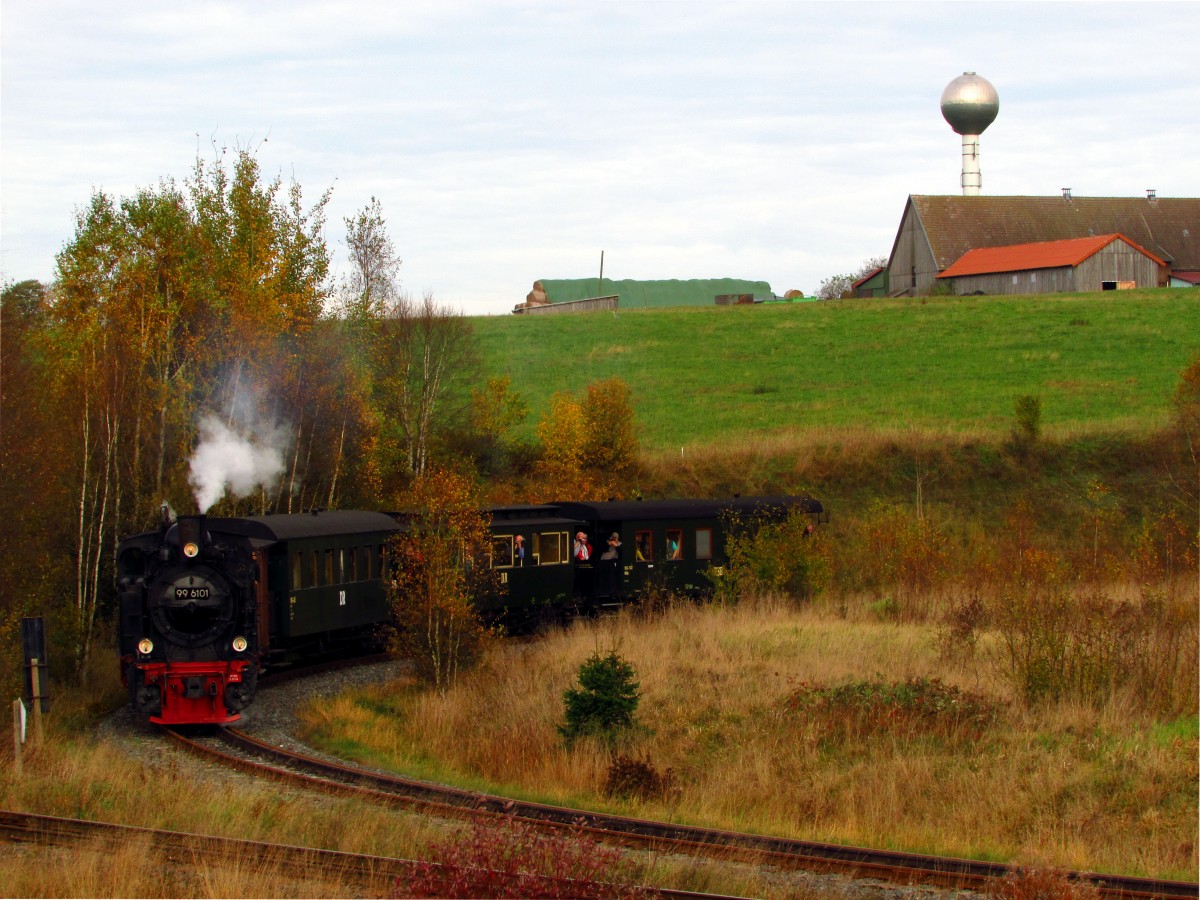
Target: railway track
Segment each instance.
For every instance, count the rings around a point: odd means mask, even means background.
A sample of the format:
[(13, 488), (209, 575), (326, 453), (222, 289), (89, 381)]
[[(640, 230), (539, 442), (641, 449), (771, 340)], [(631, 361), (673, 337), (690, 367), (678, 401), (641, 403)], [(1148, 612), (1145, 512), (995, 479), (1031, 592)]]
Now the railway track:
[[(145, 840), (163, 860), (178, 865), (196, 865), (244, 864), (248, 860), (275, 865), (297, 880), (313, 880), (336, 888), (353, 885), (376, 894), (389, 895), (398, 878), (411, 876), (421, 864), (416, 861), (179, 832), (150, 829), (50, 816), (0, 810), (0, 839), (12, 843), (30, 843), (42, 846), (115, 848), (132, 840)], [(646, 888), (648, 895), (669, 900), (746, 900), (741, 898), (668, 889)], [(561, 896), (570, 896), (572, 881), (561, 879), (543, 878), (544, 886), (556, 888)], [(487, 885), (486, 873), (481, 873), (480, 885)]]
[[(983, 890), (1015, 870), (1003, 864), (754, 835), (596, 813), (476, 793), (383, 774), (280, 749), (234, 729), (224, 729), (217, 734), (237, 752), (215, 748), (170, 730), (168, 734), (189, 751), (267, 778), (286, 781), (321, 791), (358, 794), (372, 800), (439, 815), (463, 819), (509, 815), (546, 829), (575, 829), (609, 843), (775, 867), (883, 880), (906, 885), (934, 885), (956, 889)], [(1102, 874), (1072, 872), (1068, 878), (1095, 885), (1105, 898), (1151, 898), (1198, 897), (1198, 884)]]

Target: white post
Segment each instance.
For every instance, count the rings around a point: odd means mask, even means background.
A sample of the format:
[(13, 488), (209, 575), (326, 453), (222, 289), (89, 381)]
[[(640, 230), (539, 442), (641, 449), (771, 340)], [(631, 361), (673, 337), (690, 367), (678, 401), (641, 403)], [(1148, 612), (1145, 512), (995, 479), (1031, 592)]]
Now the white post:
[(14, 750), (14, 770), (17, 775), (22, 775), (22, 746), (24, 735), (24, 708), (21, 699), (13, 700), (13, 728)]

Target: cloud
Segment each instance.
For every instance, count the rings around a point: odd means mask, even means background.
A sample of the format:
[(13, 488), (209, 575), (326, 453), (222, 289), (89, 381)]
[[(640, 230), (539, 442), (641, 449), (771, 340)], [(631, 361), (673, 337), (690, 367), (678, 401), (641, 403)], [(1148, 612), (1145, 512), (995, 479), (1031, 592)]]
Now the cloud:
[(1200, 27), (1200, 5), (1143, 3), (1134, 17), (1120, 5), (1100, 3), (903, 3), (406, 4), (117, 2), (98, 18), (84, 4), (8, 0), (3, 4), (0, 211), (4, 278), (52, 277), (53, 255), (71, 235), (71, 212), (99, 188), (121, 197), (166, 177), (185, 178), (197, 153), (210, 159), (213, 143), (254, 147), (266, 176), (296, 177), (310, 200), (334, 185), (326, 234), (337, 268), (345, 265), (342, 220), (379, 196), (401, 258), (404, 286), (474, 312), (507, 312), (540, 276), (590, 275), (603, 248), (614, 277), (697, 277), (728, 274), (813, 291), (822, 279), (889, 250), (907, 193), (957, 193), (960, 145), (937, 111), (941, 89), (963, 70), (979, 71), (1000, 91), (1001, 115), (983, 137), (984, 193), (1054, 193), (1067, 184), (1080, 193), (1127, 195), (1155, 186), (1163, 196), (1197, 196), (1200, 173), (1183, 147), (1200, 146), (1200, 88), (1184, 53), (1161, 53), (1163, 27), (1182, 35)]

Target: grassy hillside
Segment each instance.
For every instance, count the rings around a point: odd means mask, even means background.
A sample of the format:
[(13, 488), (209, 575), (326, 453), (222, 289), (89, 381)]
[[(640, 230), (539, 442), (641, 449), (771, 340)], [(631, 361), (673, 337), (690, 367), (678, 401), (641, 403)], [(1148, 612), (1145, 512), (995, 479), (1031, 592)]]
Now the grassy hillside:
[(619, 375), (632, 387), (644, 447), (651, 451), (720, 443), (730, 438), (842, 427), (877, 429), (912, 427), (939, 431), (1007, 433), (1013, 421), (1015, 397), (1032, 394), (1041, 400), (1044, 429), (1050, 433), (1120, 429), (1139, 431), (1163, 425), (1180, 372), (1200, 348), (1200, 296), (1185, 290), (1147, 291), (1003, 298), (939, 298), (672, 309), (550, 316), (488, 317), (473, 319), (489, 374), (508, 374), (530, 407), (529, 433), (555, 391), (576, 392), (594, 380)]

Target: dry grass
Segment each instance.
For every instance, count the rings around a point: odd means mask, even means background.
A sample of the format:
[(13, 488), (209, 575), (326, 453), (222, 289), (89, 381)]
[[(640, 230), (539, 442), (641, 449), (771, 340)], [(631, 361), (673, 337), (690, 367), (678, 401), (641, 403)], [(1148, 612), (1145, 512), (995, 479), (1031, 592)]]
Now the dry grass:
[[(4, 809), (138, 826), (411, 859), (446, 831), (442, 824), (357, 803), (296, 793), (203, 766), (174, 751), (165, 752), (162, 766), (147, 767), (118, 748), (74, 735), (52, 724), (46, 746), (26, 751), (22, 776), (14, 775), (10, 759), (3, 761), (5, 776), (0, 782), (0, 804)], [(272, 860), (248, 859), (234, 866), (215, 866), (198, 857), (193, 863), (163, 868), (160, 855), (136, 839), (115, 850), (22, 848), (4, 851), (5, 882), (0, 890), (7, 896), (140, 897), (268, 897), (327, 896), (345, 893), (345, 886), (298, 882)]]
[[(626, 812), (799, 837), (1013, 861), (1028, 865), (1194, 878), (1197, 857), (1197, 745), (1195, 717), (1159, 724), (1117, 699), (1102, 708), (1064, 703), (1027, 710), (995, 668), (978, 661), (967, 671), (938, 659), (931, 626), (880, 622), (864, 609), (798, 611), (784, 603), (764, 602), (730, 608), (679, 606), (652, 622), (628, 613), (551, 635), (537, 644), (507, 648), (443, 697), (403, 684), (377, 688), (306, 713), (311, 737), (405, 770), (549, 801), (613, 809), (615, 802), (600, 795), (612, 757), (605, 747), (583, 741), (567, 752), (554, 730), (563, 717), (562, 695), (589, 654), (614, 648), (635, 667), (644, 694), (637, 714), (643, 729), (629, 736), (619, 751), (672, 771), (677, 790), (667, 801), (632, 803)], [(836, 741), (789, 708), (787, 700), (806, 685), (899, 680), (933, 677), (1002, 703), (1001, 721), (979, 735), (874, 732), (857, 742)]]
[[(15, 774), (11, 757), (11, 732), (0, 749), (0, 808), (120, 824), (409, 859), (428, 858), (428, 848), (461, 831), (462, 825), (285, 788), (215, 769), (170, 749), (164, 752), (160, 763), (147, 766), (115, 745), (93, 739), (91, 726), (69, 725), (52, 715), (43, 748), (26, 748), (22, 775)], [(70, 849), (0, 844), (1, 897), (279, 897), (388, 896), (393, 887), (388, 884), (367, 887), (302, 880), (271, 859), (248, 858), (235, 865), (216, 865), (200, 856), (164, 866), (161, 855), (142, 840), (131, 840), (116, 849), (84, 846)], [(794, 883), (770, 881), (763, 873), (702, 861), (692, 862), (652, 853), (630, 858), (640, 881), (686, 889), (775, 898), (840, 895), (835, 892), (797, 893)], [(63, 693), (60, 705), (64, 716), (75, 698)]]

